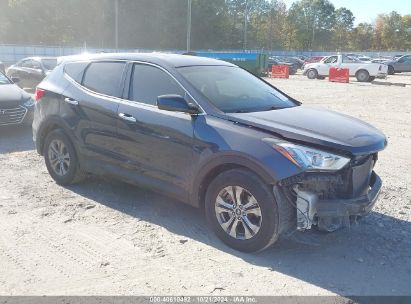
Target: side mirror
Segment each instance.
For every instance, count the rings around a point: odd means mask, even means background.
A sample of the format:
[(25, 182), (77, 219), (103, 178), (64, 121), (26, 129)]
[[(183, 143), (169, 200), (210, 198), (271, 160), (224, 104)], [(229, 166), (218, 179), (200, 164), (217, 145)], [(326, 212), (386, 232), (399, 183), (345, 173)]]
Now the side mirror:
[(17, 83), (20, 82), (20, 78), (18, 77), (11, 77), (11, 79), (13, 83)]
[(198, 106), (192, 103), (188, 103), (182, 96), (178, 95), (162, 95), (157, 97), (157, 105), (159, 109), (164, 110), (170, 111), (187, 113), (192, 115), (197, 114), (200, 112)]

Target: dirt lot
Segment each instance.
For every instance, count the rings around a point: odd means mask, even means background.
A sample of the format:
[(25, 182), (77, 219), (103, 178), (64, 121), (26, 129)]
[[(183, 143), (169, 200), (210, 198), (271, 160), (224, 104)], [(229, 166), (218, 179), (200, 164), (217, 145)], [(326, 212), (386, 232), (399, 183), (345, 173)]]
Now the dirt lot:
[(326, 80), (309, 80), (301, 76), (293, 76), (288, 80), (270, 80), (278, 87), (306, 104), (336, 110), (362, 119), (376, 126), (388, 136), (389, 146), (380, 156), (376, 169), (384, 181), (384, 186), (375, 210), (359, 224), (332, 234), (325, 234), (313, 232), (298, 233), (260, 254), (243, 254), (227, 248), (208, 230), (200, 211), (137, 187), (94, 177), (79, 185), (65, 188), (55, 184), (46, 171), (43, 159), (36, 154), (31, 139), (31, 129), (8, 128), (0, 131), (0, 295), (148, 295), (152, 294), (181, 295), (382, 295), (411, 295), (411, 158), (409, 152), (411, 145), (411, 75), (390, 76), (389, 82), (408, 83), (406, 87), (353, 83), (348, 84), (330, 83)]

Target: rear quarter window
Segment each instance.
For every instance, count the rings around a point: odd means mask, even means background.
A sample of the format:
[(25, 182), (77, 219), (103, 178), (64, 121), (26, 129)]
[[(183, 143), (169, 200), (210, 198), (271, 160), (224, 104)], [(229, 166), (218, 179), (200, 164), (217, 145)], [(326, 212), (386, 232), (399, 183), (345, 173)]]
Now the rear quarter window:
[(111, 96), (120, 97), (120, 86), (125, 65), (125, 62), (94, 62), (89, 65), (85, 71), (85, 74), (83, 78), (83, 86), (93, 91), (107, 95)]
[(71, 63), (67, 63), (64, 68), (64, 72), (71, 78), (78, 83), (81, 84), (85, 69), (89, 63), (90, 62), (75, 62)]

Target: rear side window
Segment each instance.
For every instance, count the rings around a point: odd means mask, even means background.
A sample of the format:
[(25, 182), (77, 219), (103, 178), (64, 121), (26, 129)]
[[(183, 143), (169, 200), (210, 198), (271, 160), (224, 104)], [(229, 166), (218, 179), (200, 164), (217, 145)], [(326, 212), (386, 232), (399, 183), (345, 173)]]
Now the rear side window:
[(161, 95), (176, 94), (184, 97), (185, 93), (179, 84), (169, 75), (163, 71), (153, 66), (140, 64), (134, 64), (129, 94), (129, 99), (151, 105), (156, 105), (157, 101), (157, 97)]
[(40, 62), (33, 60), (32, 59), (31, 65), (32, 63), (31, 68), (36, 69), (41, 69), (41, 65)]
[(120, 86), (122, 78), (123, 71), (125, 66), (125, 62), (96, 62), (90, 64), (88, 68), (86, 69), (83, 81), (83, 86), (93, 91), (107, 95), (113, 96), (120, 97)]
[(19, 66), (27, 68), (32, 68), (32, 60), (25, 60), (21, 62)]
[(90, 62), (75, 62), (71, 63), (67, 63), (65, 66), (64, 70), (67, 75), (78, 83), (81, 84), (85, 69), (89, 63)]

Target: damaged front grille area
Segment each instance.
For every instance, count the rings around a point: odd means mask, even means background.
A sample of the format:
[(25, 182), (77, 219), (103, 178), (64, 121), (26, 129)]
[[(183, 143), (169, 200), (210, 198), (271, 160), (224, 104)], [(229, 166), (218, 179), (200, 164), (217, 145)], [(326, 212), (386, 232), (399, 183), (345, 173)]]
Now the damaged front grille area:
[(297, 229), (301, 230), (310, 229), (312, 225), (317, 225), (320, 230), (333, 231), (339, 228), (350, 220), (349, 215), (341, 214), (341, 217), (317, 217), (315, 206), (317, 202), (344, 199), (352, 199), (367, 194), (370, 188), (370, 184), (371, 174), (377, 158), (377, 154), (372, 154), (353, 158), (348, 166), (337, 172), (304, 172), (298, 175), (284, 179), (279, 184), (284, 190), (285, 194), (288, 199), (297, 209)]
[(360, 156), (353, 159), (347, 167), (337, 172), (304, 172), (298, 175), (281, 180), (279, 185), (285, 188), (291, 189), (298, 184), (301, 190), (311, 191), (317, 194), (320, 199), (335, 199), (339, 198), (344, 199), (352, 198), (362, 194), (366, 193), (369, 187), (369, 179), (373, 168), (377, 159), (377, 154), (371, 154), (373, 155)]

